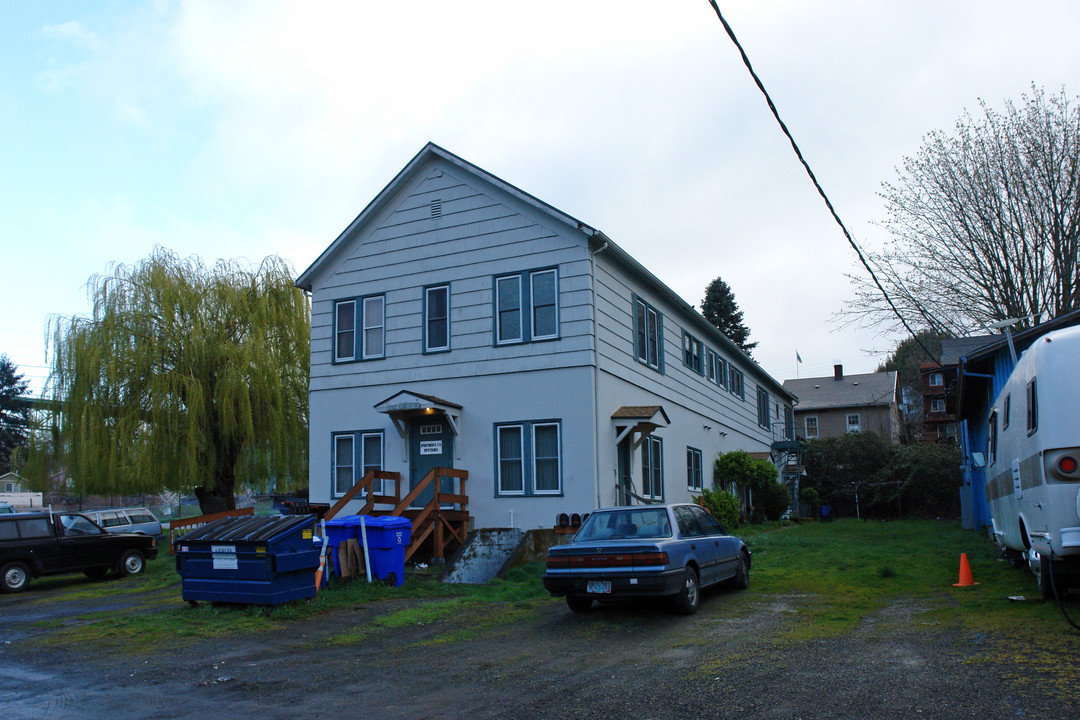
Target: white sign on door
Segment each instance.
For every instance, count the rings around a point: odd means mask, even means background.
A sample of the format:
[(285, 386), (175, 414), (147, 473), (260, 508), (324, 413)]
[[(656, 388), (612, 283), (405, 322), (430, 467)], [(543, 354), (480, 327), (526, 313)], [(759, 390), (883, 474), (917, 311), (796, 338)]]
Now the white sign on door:
[(420, 441), (420, 455), (440, 455), (443, 451), (443, 444), (441, 440), (436, 441)]

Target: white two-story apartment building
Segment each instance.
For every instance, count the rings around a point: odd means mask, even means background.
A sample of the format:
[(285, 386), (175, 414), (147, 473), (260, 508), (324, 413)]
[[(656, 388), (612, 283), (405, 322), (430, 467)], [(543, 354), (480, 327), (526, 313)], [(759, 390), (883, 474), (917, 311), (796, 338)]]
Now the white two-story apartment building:
[(687, 501), (710, 483), (716, 454), (736, 449), (762, 453), (791, 435), (793, 396), (669, 288), (602, 233), (437, 146), (428, 143), (296, 281), (312, 295), (309, 492), (312, 502), (334, 502), (370, 469), (400, 472), (406, 492), (435, 466), (468, 470), (468, 507), (477, 527), (550, 527), (559, 513), (581, 513), (618, 504)]

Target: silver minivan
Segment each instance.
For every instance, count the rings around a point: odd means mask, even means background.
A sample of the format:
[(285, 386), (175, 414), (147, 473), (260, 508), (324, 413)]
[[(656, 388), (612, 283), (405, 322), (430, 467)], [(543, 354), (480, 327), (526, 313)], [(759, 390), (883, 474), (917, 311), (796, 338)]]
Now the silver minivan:
[(161, 524), (156, 516), (148, 509), (144, 507), (130, 507), (126, 508), (83, 511), (84, 514), (109, 533), (133, 533), (151, 536), (160, 536), (162, 532)]

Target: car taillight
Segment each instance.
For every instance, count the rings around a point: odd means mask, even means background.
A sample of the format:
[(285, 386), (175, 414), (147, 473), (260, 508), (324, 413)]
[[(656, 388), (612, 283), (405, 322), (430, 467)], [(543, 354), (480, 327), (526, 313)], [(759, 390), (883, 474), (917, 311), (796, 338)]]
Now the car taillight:
[(553, 557), (549, 556), (546, 560), (546, 565), (547, 569), (568, 569), (570, 566), (570, 559), (567, 557)]
[(1059, 458), (1057, 464), (1058, 470), (1064, 474), (1070, 475), (1076, 473), (1079, 466), (1077, 459), (1068, 455), (1066, 455)]
[(633, 566), (633, 554), (599, 554), (595, 555), (576, 556), (571, 559), (571, 567), (578, 568), (596, 568), (629, 567)]
[(668, 557), (666, 552), (654, 552), (650, 553), (640, 553), (635, 555), (634, 560), (635, 566), (645, 566), (666, 565), (668, 561)]

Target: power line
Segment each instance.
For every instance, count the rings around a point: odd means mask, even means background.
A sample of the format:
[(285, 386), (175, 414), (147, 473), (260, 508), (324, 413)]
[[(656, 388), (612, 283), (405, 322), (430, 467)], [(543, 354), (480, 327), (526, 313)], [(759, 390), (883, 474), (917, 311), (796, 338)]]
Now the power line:
[(934, 356), (906, 321), (881, 283), (843, 222), (816, 177), (786, 125), (781, 118), (775, 105), (759, 76), (755, 72), (745, 51), (735, 35), (732, 28), (723, 16), (715, 0), (709, 0), (725, 30), (739, 52), (743, 62), (765, 99), (769, 108), (784, 134), (788, 139), (795, 153), (827, 207), (835, 221), (841, 229), (849, 244), (856, 253), (860, 261), (871, 277), (886, 301), (903, 326), (907, 330), (930, 359), (939, 364), (940, 360)]

